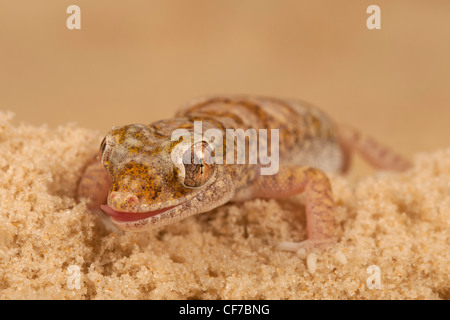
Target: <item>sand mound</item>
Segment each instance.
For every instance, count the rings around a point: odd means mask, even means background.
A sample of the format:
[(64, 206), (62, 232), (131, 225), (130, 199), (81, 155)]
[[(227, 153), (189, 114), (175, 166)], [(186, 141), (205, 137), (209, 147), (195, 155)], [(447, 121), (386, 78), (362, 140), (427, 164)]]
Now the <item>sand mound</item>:
[(215, 299), (450, 299), (450, 239), (450, 149), (416, 155), (414, 168), (405, 174), (379, 172), (362, 178), (331, 177), (337, 203), (337, 217), (340, 224), (340, 251), (319, 256), (316, 264), (311, 256), (307, 261), (293, 253), (273, 251), (273, 247), (280, 241), (301, 241), (304, 237), (304, 203), (302, 195), (286, 200), (255, 200), (240, 204), (229, 204), (211, 212), (193, 217), (171, 226), (145, 233), (125, 233), (106, 227), (102, 220), (88, 211), (84, 203), (77, 203), (74, 198), (78, 180), (87, 161), (97, 151), (101, 138), (100, 134), (71, 124), (54, 129), (11, 124), (12, 113), (1, 112), (0, 120), (0, 299), (182, 299), (186, 298)]

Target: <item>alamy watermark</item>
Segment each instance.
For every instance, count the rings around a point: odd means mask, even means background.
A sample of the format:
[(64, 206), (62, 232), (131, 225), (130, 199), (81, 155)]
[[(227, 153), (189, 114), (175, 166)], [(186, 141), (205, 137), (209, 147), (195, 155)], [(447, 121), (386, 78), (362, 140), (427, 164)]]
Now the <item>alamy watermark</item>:
[[(206, 160), (210, 164), (214, 163), (219, 164), (261, 164), (260, 171), (261, 175), (273, 175), (277, 173), (279, 169), (279, 129), (270, 129), (270, 144), (268, 137), (268, 129), (261, 129), (257, 130), (252, 128), (246, 130), (240, 129), (226, 129), (226, 135), (225, 140), (221, 130), (214, 128), (210, 128), (202, 132), (202, 121), (194, 121), (194, 132), (184, 129), (177, 129), (172, 132), (171, 141), (180, 141), (182, 138), (182, 143), (178, 144), (172, 151), (171, 155), (172, 161), (176, 164), (188, 164), (193, 162), (199, 164)], [(209, 151), (211, 156), (204, 158), (200, 156), (185, 156), (186, 152), (190, 152), (193, 148), (193, 153), (201, 155), (204, 141), (208, 144)], [(270, 155), (267, 153), (270, 145)], [(225, 156), (224, 153), (224, 141), (225, 143)]]
[(368, 18), (366, 22), (366, 25), (369, 30), (380, 29), (381, 29), (381, 10), (379, 6), (375, 5), (371, 5), (367, 8), (366, 13), (371, 14)]
[(67, 285), (68, 289), (80, 289), (81, 287), (81, 274), (80, 267), (76, 265), (69, 265), (67, 269), (68, 276), (67, 279)]
[(367, 278), (366, 282), (368, 289), (381, 289), (381, 273), (380, 268), (376, 265), (370, 265), (367, 269), (367, 273), (371, 275)]
[(81, 10), (79, 6), (77, 5), (69, 5), (71, 6), (67, 7), (66, 13), (71, 14), (67, 19), (66, 21), (66, 25), (69, 30), (80, 30), (81, 28)]

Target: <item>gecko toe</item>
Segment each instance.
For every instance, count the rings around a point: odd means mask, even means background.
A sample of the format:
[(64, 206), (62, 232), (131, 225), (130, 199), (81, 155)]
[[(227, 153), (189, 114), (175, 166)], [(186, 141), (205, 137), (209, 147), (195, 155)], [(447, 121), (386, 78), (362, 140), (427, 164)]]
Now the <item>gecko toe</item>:
[(277, 250), (283, 251), (287, 251), (296, 252), (300, 257), (305, 258), (311, 253), (315, 252), (322, 253), (326, 251), (335, 247), (337, 243), (335, 239), (310, 239), (299, 242), (280, 242), (276, 247)]

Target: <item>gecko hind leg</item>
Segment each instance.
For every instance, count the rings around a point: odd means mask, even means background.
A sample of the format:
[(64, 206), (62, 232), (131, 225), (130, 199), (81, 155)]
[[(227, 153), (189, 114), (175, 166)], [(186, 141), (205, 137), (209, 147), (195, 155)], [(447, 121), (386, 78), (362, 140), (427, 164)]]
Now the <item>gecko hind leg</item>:
[(280, 169), (276, 175), (260, 176), (253, 187), (255, 197), (264, 198), (283, 198), (304, 192), (306, 196), (306, 224), (307, 240), (300, 242), (283, 242), (278, 245), (277, 249), (292, 251), (304, 250), (308, 253), (315, 249), (325, 249), (336, 243), (336, 224), (334, 214), (334, 202), (330, 183), (328, 177), (321, 171), (317, 169), (309, 167), (286, 167)]
[[(380, 144), (370, 137), (349, 126), (341, 126), (338, 126), (337, 136), (343, 152), (347, 155), (347, 163), (350, 163), (350, 155), (352, 151), (357, 151), (362, 157), (365, 160), (374, 167), (378, 169), (384, 169), (398, 171), (406, 171), (411, 167), (411, 163), (403, 157), (397, 154), (388, 148)], [(345, 170), (348, 165), (345, 165), (343, 172)]]

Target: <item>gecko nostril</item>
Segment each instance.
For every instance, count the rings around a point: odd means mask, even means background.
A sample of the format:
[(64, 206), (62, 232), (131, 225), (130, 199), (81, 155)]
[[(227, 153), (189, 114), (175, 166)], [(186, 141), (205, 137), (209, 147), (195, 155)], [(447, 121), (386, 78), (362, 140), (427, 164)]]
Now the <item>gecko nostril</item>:
[(112, 207), (125, 211), (133, 211), (140, 205), (140, 201), (139, 197), (131, 193), (127, 193), (114, 191), (109, 194), (107, 203)]
[(139, 200), (137, 196), (131, 194), (127, 196), (127, 200), (128, 204), (132, 206), (137, 205), (139, 204)]

